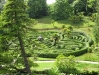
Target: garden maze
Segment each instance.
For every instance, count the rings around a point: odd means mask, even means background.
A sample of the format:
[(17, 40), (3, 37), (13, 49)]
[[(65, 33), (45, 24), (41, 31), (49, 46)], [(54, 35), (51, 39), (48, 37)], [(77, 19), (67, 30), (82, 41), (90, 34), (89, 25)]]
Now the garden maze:
[[(93, 44), (93, 40), (87, 35), (83, 32), (72, 31), (69, 36), (66, 34), (64, 34), (64, 39), (61, 32), (55, 31), (57, 32), (53, 31), (43, 31), (41, 32), (37, 32), (31, 36), (32, 42), (33, 40), (37, 43), (35, 44), (34, 42), (33, 47), (37, 47), (36, 46), (38, 42), (39, 46), (38, 48), (34, 50), (34, 54), (35, 52), (38, 56), (43, 57), (55, 58), (56, 57), (60, 54), (63, 54), (67, 56), (71, 55), (78, 56), (87, 52), (89, 47)], [(38, 39), (39, 36), (39, 41)], [(41, 41), (40, 39), (41, 36)]]

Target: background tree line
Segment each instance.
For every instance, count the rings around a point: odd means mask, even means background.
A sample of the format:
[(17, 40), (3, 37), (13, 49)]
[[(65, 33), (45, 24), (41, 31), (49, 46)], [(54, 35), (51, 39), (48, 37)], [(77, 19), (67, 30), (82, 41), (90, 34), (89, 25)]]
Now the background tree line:
[[(95, 10), (96, 6), (96, 0), (56, 0), (56, 2), (52, 4), (48, 5), (46, 2), (46, 0), (24, 0), (27, 4), (28, 5), (27, 12), (30, 18), (35, 18), (33, 19), (37, 18), (41, 18), (41, 17), (50, 15), (52, 18), (52, 19), (56, 20), (67, 19), (71, 16), (76, 15), (79, 13), (83, 12), (85, 16), (86, 15), (87, 16), (88, 15), (92, 15), (92, 13), (96, 13), (96, 8)], [(3, 5), (5, 2), (6, 1), (2, 0), (0, 2), (0, 11), (2, 9)]]

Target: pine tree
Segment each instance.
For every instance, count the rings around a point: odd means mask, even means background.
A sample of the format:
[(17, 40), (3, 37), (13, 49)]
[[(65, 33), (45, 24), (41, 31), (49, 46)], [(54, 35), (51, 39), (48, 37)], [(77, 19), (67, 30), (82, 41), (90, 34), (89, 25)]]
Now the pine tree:
[(24, 47), (24, 41), (23, 37), (24, 37), (27, 26), (27, 23), (31, 22), (30, 21), (30, 20), (27, 15), (26, 12), (26, 7), (27, 7), (24, 2), (24, 0), (7, 0), (7, 1), (2, 12), (1, 17), (2, 15), (2, 19), (1, 22), (2, 20), (2, 25), (0, 27), (1, 31), (3, 32), (1, 38), (0, 37), (1, 43), (0, 41), (1, 45), (0, 48), (2, 51), (6, 51), (10, 49), (9, 48), (8, 44), (9, 40), (12, 40), (13, 38), (17, 38), (17, 39), (19, 43), (20, 48), (22, 56), (23, 56), (24, 62), (25, 65), (24, 65), (27, 72), (28, 73), (30, 74), (28, 75), (31, 75), (30, 67), (28, 63), (27, 56), (26, 58), (26, 53)]

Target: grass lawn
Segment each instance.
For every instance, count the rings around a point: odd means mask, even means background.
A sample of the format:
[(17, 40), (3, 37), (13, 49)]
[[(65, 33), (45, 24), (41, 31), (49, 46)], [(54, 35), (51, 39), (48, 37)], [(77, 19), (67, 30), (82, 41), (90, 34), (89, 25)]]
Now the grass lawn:
[[(95, 64), (83, 63), (76, 63), (76, 68), (81, 71), (87, 70), (90, 71), (99, 71), (99, 70), (98, 67), (99, 69), (99, 64)], [(88, 53), (77, 57), (75, 57), (75, 60), (84, 60), (98, 62), (99, 61), (99, 57), (94, 53)], [(31, 69), (40, 70), (40, 71), (46, 69), (55, 68), (55, 62), (38, 62), (38, 64), (39, 66), (35, 68), (33, 68)], [(36, 60), (41, 61), (45, 61), (54, 60), (56, 59), (48, 58), (44, 58), (38, 57), (38, 59)]]
[[(99, 64), (95, 64), (81, 63), (76, 63), (76, 67), (80, 72), (81, 70), (81, 72), (85, 70), (92, 71), (99, 71)], [(32, 70), (42, 71), (43, 70), (48, 69), (55, 68), (55, 62), (38, 62), (38, 64), (39, 66), (35, 68), (32, 68)]]
[(54, 21), (54, 25), (54, 27), (53, 24), (51, 24), (52, 19), (51, 18), (50, 16), (46, 16), (44, 17), (39, 19), (35, 19), (38, 21), (37, 25), (34, 26), (34, 28), (40, 28), (38, 29), (47, 28), (54, 28), (55, 25), (57, 27), (62, 27), (62, 25), (67, 25), (65, 26), (70, 25), (74, 27), (92, 27), (95, 23), (90, 20), (89, 17), (84, 17), (84, 20), (81, 22), (73, 23), (73, 22), (68, 20), (64, 20)]
[(32, 68), (30, 68), (34, 70), (41, 71), (46, 69), (50, 69), (55, 67), (55, 62), (38, 62), (38, 67)]
[(53, 26), (53, 24), (51, 24), (52, 19), (50, 18), (52, 17), (46, 16), (44, 17), (39, 19), (35, 19), (39, 22), (35, 25), (34, 24), (34, 29), (41, 29), (54, 28), (60, 28), (64, 25), (65, 26), (71, 25), (72, 26), (74, 30), (81, 31), (85, 32), (86, 33), (92, 37), (93, 39), (92, 30), (92, 26), (96, 25), (95, 24), (95, 22), (93, 22), (88, 18), (90, 17), (84, 17), (84, 21), (76, 23), (74, 23), (71, 21), (67, 20), (63, 20), (55, 21)]
[(54, 58), (47, 58), (37, 57), (37, 60), (40, 61), (46, 61), (51, 60), (49, 61), (54, 60), (56, 59)]
[(82, 55), (74, 58), (76, 59), (74, 60), (81, 60), (88, 61), (99, 62), (99, 56), (97, 54), (93, 53), (87, 53)]
[[(99, 56), (97, 54), (93, 53), (87, 53), (85, 54), (84, 54), (80, 56), (75, 57), (75, 60), (81, 60), (86, 61), (99, 62)], [(46, 58), (38, 57), (37, 60), (40, 61), (53, 61), (54, 60), (55, 61), (57, 59), (53, 58)]]
[(79, 71), (85, 71), (83, 70), (88, 71), (99, 71), (99, 64), (94, 64), (82, 63), (78, 63), (77, 62), (76, 67)]

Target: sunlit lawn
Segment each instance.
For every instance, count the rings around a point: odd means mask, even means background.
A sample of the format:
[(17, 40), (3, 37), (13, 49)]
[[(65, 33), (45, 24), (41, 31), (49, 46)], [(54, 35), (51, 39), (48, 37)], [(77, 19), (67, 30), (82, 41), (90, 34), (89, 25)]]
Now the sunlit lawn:
[[(86, 70), (93, 71), (91, 70), (98, 71), (99, 69), (99, 64), (95, 64), (83, 63), (76, 63), (76, 68), (81, 71)], [(96, 55), (93, 53), (88, 53), (77, 57), (75, 57), (75, 60), (84, 60), (91, 61), (96, 62), (94, 61), (99, 61), (97, 55)], [(37, 70), (41, 70), (53, 68), (55, 67), (55, 62), (38, 62), (38, 64), (39, 66), (35, 68), (31, 68)], [(55, 59), (49, 58), (44, 58), (38, 57), (38, 59), (36, 60), (41, 61), (52, 61), (50, 60), (55, 61)], [(91, 55), (91, 56), (90, 57), (90, 55)]]
[[(77, 70), (82, 71), (86, 70), (87, 72), (87, 70), (90, 71), (99, 71), (99, 64), (95, 64), (81, 63), (76, 63), (76, 66)], [(39, 66), (35, 68), (32, 68), (32, 70), (36, 70), (41, 71), (47, 69), (55, 68), (55, 62), (39, 62), (38, 64)]]
[(61, 28), (64, 24), (66, 26), (71, 25), (72, 26), (74, 30), (83, 31), (85, 32), (92, 37), (94, 36), (90, 35), (92, 32), (92, 26), (93, 26), (96, 24), (85, 17), (84, 21), (76, 23), (74, 23), (71, 21), (67, 20), (63, 20), (55, 21), (53, 26), (53, 24), (51, 24), (52, 19), (50, 18), (52, 17), (46, 16), (45, 17), (38, 19), (36, 19), (38, 22), (36, 26), (35, 24), (33, 28), (36, 29), (41, 29), (54, 28)]
[(50, 60), (55, 60), (55, 58), (47, 58), (37, 57), (37, 60), (40, 61), (50, 61), (48, 60), (52, 61)]
[(38, 62), (38, 67), (32, 68), (32, 69), (40, 71), (47, 69), (50, 69), (55, 67), (55, 62)]
[(93, 53), (87, 53), (82, 55), (74, 58), (76, 59), (74, 60), (79, 60), (90, 61), (95, 62), (99, 62), (99, 56), (97, 54)]
[(76, 67), (79, 71), (85, 71), (83, 70), (88, 71), (99, 71), (99, 64), (94, 64), (82, 63), (78, 63), (77, 62)]

